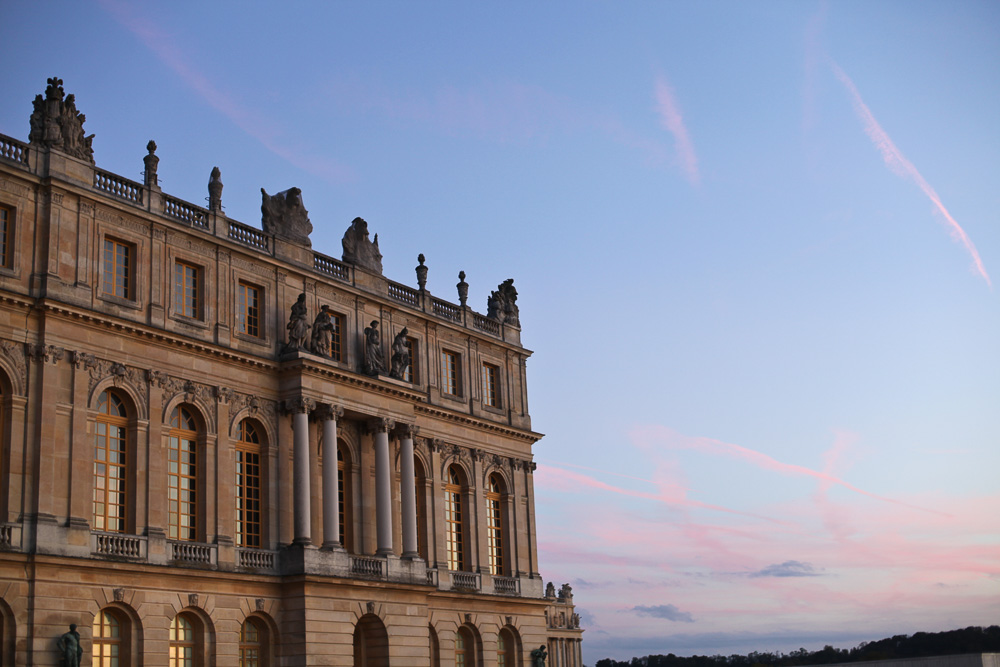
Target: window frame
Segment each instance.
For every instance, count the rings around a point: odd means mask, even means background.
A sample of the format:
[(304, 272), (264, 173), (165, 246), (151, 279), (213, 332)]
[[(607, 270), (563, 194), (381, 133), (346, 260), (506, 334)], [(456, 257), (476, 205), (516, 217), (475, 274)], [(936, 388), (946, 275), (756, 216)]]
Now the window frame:
[(0, 203), (0, 269), (5, 269), (9, 271), (14, 269), (16, 230), (16, 208), (12, 205)]
[[(442, 396), (454, 399), (461, 399), (463, 394), (462, 377), (462, 354), (448, 348), (442, 348), (440, 355), (440, 363), (439, 367), (440, 377), (440, 392)], [(448, 365), (449, 358), (452, 362), (452, 366)]]
[[(202, 526), (201, 508), (203, 504), (202, 480), (203, 470), (202, 454), (204, 447), (202, 431), (196, 411), (182, 403), (173, 409), (169, 420), (167, 474), (167, 538), (172, 541), (200, 542)], [(196, 428), (192, 430), (174, 425), (174, 415), (178, 416), (179, 424), (182, 411), (187, 413)], [(186, 464), (187, 468), (182, 472), (181, 454), (184, 450), (181, 441), (190, 443), (189, 453), (193, 462)], [(172, 458), (176, 452), (177, 472), (171, 471)], [(182, 500), (182, 491), (188, 491), (193, 500)], [(182, 527), (181, 516), (189, 518), (189, 525)], [(177, 491), (176, 498), (169, 498), (173, 488)], [(191, 480), (188, 486), (182, 486), (182, 480)], [(193, 474), (188, 473), (191, 467), (195, 468)], [(187, 537), (182, 536), (182, 529), (187, 533)], [(176, 508), (171, 507), (176, 502)]]
[(508, 551), (505, 518), (505, 487), (504, 482), (498, 473), (493, 473), (487, 478), (486, 503), (487, 558), (487, 565), (489, 573), (494, 576), (507, 576), (508, 567), (507, 558)]
[(503, 405), (502, 394), (501, 365), (486, 361), (482, 361), (481, 364), (481, 399), (484, 407), (496, 410), (501, 410)]
[[(133, 305), (137, 303), (137, 276), (136, 267), (138, 263), (138, 244), (134, 243), (114, 234), (104, 234), (102, 238), (100, 268), (101, 266), (100, 287), (100, 294), (104, 299)], [(119, 284), (118, 280), (119, 272), (119, 249), (126, 251), (127, 265), (124, 271), (124, 279), (121, 286), (123, 293), (119, 293)], [(110, 244), (113, 251), (113, 259), (109, 261), (108, 253)]]
[[(265, 315), (266, 311), (266, 292), (264, 287), (260, 284), (239, 278), (237, 282), (237, 291), (235, 303), (235, 313), (234, 324), (236, 336), (256, 342), (262, 342), (266, 341)], [(247, 304), (248, 290), (253, 290), (256, 295), (255, 310), (252, 331), (250, 326), (251, 318), (250, 308)]]
[(405, 345), (410, 357), (410, 363), (403, 375), (402, 380), (415, 385), (419, 383), (419, 370), (418, 361), (419, 341), (416, 337), (410, 336), (405, 336)]
[[(127, 667), (130, 662), (130, 652), (129, 619), (125, 618), (123, 614), (112, 608), (102, 608), (95, 616), (92, 624), (91, 649), (92, 664), (96, 666), (110, 665), (114, 667)], [(117, 631), (117, 635), (107, 635), (105, 630), (113, 625)], [(113, 624), (105, 622), (105, 617), (113, 620)]]
[[(204, 295), (205, 291), (205, 270), (203, 266), (180, 257), (175, 257), (172, 278), (172, 299), (171, 304), (172, 314), (178, 317), (194, 321), (201, 322), (205, 319)], [(194, 284), (190, 294), (187, 282), (187, 274), (178, 275), (178, 270), (182, 267), (186, 270), (192, 270), (194, 278)], [(188, 300), (193, 301), (193, 307), (188, 308)]]
[[(129, 404), (119, 392), (106, 388), (99, 394), (95, 414), (92, 447), (93, 456), (92, 481), (92, 529), (99, 532), (126, 534), (130, 532), (130, 513), (132, 508), (130, 470), (130, 461), (132, 457), (131, 443), (134, 438), (130, 426)], [(112, 462), (111, 442), (114, 439), (122, 444), (116, 452), (120, 461)], [(118, 481), (119, 485), (115, 504), (110, 502), (112, 480)], [(112, 398), (120, 405), (121, 415), (111, 414)], [(119, 515), (114, 517), (109, 516), (109, 508), (112, 504), (119, 508)], [(109, 528), (109, 521), (113, 517), (120, 525), (116, 528)], [(111, 466), (121, 471), (117, 478), (111, 474)], [(99, 491), (103, 494), (101, 499), (102, 511), (98, 515)], [(112, 429), (116, 430), (118, 437), (112, 434)], [(105, 468), (99, 473), (100, 465)], [(101, 409), (107, 405), (107, 412)]]
[(466, 486), (463, 472), (456, 464), (452, 464), (447, 469), (445, 482), (443, 488), (445, 494), (444, 503), (445, 547), (446, 565), (449, 571), (466, 571), (467, 561), (467, 554), (466, 543), (468, 532), (468, 524), (465, 503), (465, 496)]
[[(238, 425), (238, 437), (234, 449), (234, 459), (236, 471), (235, 490), (235, 532), (237, 548), (256, 549), (264, 548), (264, 510), (266, 503), (264, 498), (265, 464), (266, 458), (263, 451), (261, 430), (254, 420), (243, 418)], [(256, 484), (248, 484), (248, 480), (256, 481)], [(248, 513), (250, 518), (245, 518)], [(256, 492), (255, 498), (252, 492)]]

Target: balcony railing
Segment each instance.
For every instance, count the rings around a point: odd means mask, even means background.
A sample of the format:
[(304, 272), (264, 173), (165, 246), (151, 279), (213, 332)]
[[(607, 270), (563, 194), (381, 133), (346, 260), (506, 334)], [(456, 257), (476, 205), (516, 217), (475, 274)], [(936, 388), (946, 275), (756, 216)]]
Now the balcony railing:
[(14, 530), (12, 525), (8, 524), (2, 524), (0, 527), (0, 547), (5, 548), (11, 548), (13, 545), (13, 536)]
[(460, 590), (479, 591), (481, 587), (480, 584), (480, 578), (478, 574), (468, 572), (452, 571), (451, 576), (453, 589)]
[(20, 164), (28, 165), (28, 157), (29, 145), (7, 136), (0, 134), (0, 157), (7, 159)]
[(404, 303), (415, 306), (419, 303), (418, 291), (406, 286), (390, 281), (388, 284), (388, 293), (391, 298)]
[(214, 545), (189, 542), (170, 542), (171, 561), (210, 565), (215, 564), (216, 558), (216, 549)]
[(237, 550), (239, 567), (243, 568), (272, 570), (275, 566), (275, 552), (261, 549), (251, 549), (241, 548)]
[(434, 297), (432, 301), (434, 314), (440, 317), (457, 322), (461, 322), (461, 309), (459, 306)]
[(132, 559), (146, 559), (146, 537), (114, 533), (92, 532), (92, 552), (97, 555)]
[(475, 328), (485, 332), (496, 336), (500, 336), (500, 324), (497, 320), (493, 320), (478, 313), (474, 315), (473, 324)]
[(384, 560), (379, 558), (362, 556), (351, 556), (351, 573), (354, 575), (369, 578), (384, 578)]
[(140, 206), (143, 204), (143, 195), (144, 189), (142, 185), (107, 171), (94, 168), (94, 188), (118, 198)]
[(500, 595), (516, 596), (520, 594), (519, 585), (519, 581), (516, 577), (497, 576), (493, 576), (494, 593)]

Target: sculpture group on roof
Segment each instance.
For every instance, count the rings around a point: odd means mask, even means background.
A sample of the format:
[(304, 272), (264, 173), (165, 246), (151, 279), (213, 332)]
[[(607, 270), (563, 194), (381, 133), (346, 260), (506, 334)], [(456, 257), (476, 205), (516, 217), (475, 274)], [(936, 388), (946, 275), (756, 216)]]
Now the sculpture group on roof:
[(289, 241), (311, 247), (311, 242), (309, 238), (313, 228), (303, 203), (300, 188), (293, 187), (273, 195), (268, 195), (263, 187), (261, 188), (262, 200), (262, 225), (264, 232)]
[(94, 164), (92, 143), (94, 135), (85, 136), (83, 127), (86, 117), (77, 110), (73, 93), (64, 97), (63, 80), (52, 76), (48, 81), (44, 100), (41, 94), (35, 96), (30, 122), (29, 142), (56, 149), (75, 157)]
[(344, 262), (357, 265), (376, 273), (382, 275), (382, 255), (379, 249), (377, 233), (373, 240), (369, 240), (369, 234), (367, 222), (360, 217), (356, 217), (345, 233), (342, 240), (343, 253), (342, 258)]

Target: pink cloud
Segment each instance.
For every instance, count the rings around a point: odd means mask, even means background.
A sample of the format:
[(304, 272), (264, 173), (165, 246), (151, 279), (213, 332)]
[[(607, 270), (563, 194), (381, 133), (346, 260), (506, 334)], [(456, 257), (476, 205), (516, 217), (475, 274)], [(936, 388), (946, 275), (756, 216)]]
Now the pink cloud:
[(200, 96), (213, 108), (261, 143), (267, 149), (297, 167), (332, 182), (339, 182), (354, 179), (350, 169), (324, 156), (310, 155), (305, 151), (293, 149), (281, 138), (276, 125), (258, 116), (223, 92), (207, 77), (196, 69), (168, 35), (163, 32), (156, 23), (139, 14), (133, 5), (117, 0), (99, 0), (102, 7), (117, 21), (132, 33), (188, 86)]
[(877, 121), (861, 97), (854, 83), (836, 63), (831, 61), (833, 72), (845, 87), (850, 95), (856, 112), (860, 118), (869, 137), (890, 169), (902, 177), (912, 180), (932, 202), (937, 210), (944, 219), (953, 237), (961, 243), (972, 258), (975, 271), (991, 286), (991, 281), (976, 249), (971, 240), (962, 227), (958, 224), (945, 207), (937, 193), (925, 180), (916, 168), (900, 151)]
[(665, 128), (673, 135), (678, 156), (682, 168), (693, 185), (698, 185), (700, 178), (698, 162), (693, 145), (685, 125), (673, 89), (662, 76), (657, 78), (655, 85), (655, 97), (657, 105), (656, 109)]

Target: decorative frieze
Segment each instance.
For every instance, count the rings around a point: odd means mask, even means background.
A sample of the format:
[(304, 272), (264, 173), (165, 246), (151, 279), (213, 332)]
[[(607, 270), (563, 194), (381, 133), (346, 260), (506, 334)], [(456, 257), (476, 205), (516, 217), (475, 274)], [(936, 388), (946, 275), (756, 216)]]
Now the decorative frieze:
[(19, 183), (4, 179), (0, 179), (0, 190), (12, 193), (19, 196), (27, 198), (31, 195), (31, 188)]
[(52, 345), (36, 344), (28, 344), (28, 356), (34, 361), (41, 363), (50, 362), (54, 364), (61, 360), (66, 352), (61, 348)]
[(74, 364), (81, 364), (89, 370), (90, 377), (89, 384), (89, 391), (93, 391), (98, 384), (108, 378), (112, 378), (113, 385), (120, 388), (126, 386), (132, 390), (140, 399), (142, 405), (148, 405), (148, 384), (145, 379), (143, 370), (107, 360), (94, 358), (93, 356), (82, 353), (77, 353), (81, 356), (79, 362), (74, 355)]
[(0, 340), (0, 352), (14, 371), (16, 375), (17, 386), (14, 393), (23, 394), (27, 378), (27, 366), (25, 352), (25, 348), (23, 343), (16, 343), (6, 340)]
[(275, 270), (268, 266), (261, 265), (251, 262), (239, 257), (233, 257), (231, 263), (233, 266), (270, 279), (275, 277)]
[(148, 235), (150, 231), (149, 225), (122, 214), (116, 211), (110, 210), (100, 206), (96, 211), (96, 218), (101, 220), (143, 235)]

